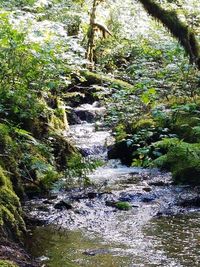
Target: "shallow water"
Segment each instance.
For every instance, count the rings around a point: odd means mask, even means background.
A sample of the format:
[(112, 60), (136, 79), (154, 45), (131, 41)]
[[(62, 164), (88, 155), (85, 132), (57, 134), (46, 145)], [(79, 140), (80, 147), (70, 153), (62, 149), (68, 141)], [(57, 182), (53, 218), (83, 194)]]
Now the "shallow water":
[[(46, 266), (51, 267), (81, 266), (86, 267), (100, 266), (107, 267), (111, 266), (115, 267), (152, 266), (199, 266), (200, 256), (200, 230), (199, 214), (195, 213), (187, 215), (180, 215), (153, 219), (143, 226), (141, 232), (131, 232), (127, 233), (132, 237), (132, 242), (125, 244), (117, 241), (116, 235), (113, 241), (104, 239), (93, 233), (89, 233), (83, 230), (81, 231), (57, 230), (51, 226), (45, 227), (39, 227), (34, 230), (32, 238), (30, 240), (31, 251), (34, 256), (38, 257), (45, 256), (49, 258), (46, 262)], [(127, 218), (127, 214), (123, 214), (124, 220)], [(91, 255), (85, 255), (85, 252), (90, 252)]]
[[(32, 254), (45, 262), (43, 266), (56, 267), (85, 266), (89, 267), (100, 266), (104, 267), (165, 266), (200, 266), (200, 215), (197, 207), (182, 207), (178, 204), (182, 201), (199, 196), (199, 189), (182, 186), (175, 186), (171, 184), (171, 178), (169, 173), (162, 173), (155, 169), (151, 170), (124, 166), (117, 160), (106, 160), (107, 143), (112, 143), (112, 137), (108, 130), (97, 128), (94, 123), (82, 122), (81, 124), (72, 126), (68, 135), (86, 155), (104, 159), (105, 164), (90, 175), (91, 180), (96, 185), (85, 190), (77, 189), (59, 192), (54, 200), (50, 200), (44, 207), (45, 199), (33, 200), (26, 204), (28, 211), (33, 218), (46, 220), (48, 225), (34, 229), (27, 243), (28, 247)], [(128, 201), (132, 208), (126, 212), (107, 204), (117, 201)], [(55, 204), (64, 199), (71, 202), (72, 209), (62, 210), (55, 209)], [(150, 185), (156, 182), (163, 182), (162, 186)], [(90, 198), (88, 193), (95, 193), (94, 197)]]

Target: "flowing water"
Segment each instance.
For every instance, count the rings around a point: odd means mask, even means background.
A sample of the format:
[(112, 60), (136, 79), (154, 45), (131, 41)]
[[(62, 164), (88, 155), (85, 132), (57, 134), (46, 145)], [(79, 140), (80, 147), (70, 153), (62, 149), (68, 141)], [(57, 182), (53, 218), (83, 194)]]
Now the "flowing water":
[[(76, 188), (69, 190), (63, 190), (58, 192), (53, 199), (39, 199), (30, 201), (26, 207), (31, 216), (48, 223), (34, 228), (27, 244), (32, 254), (40, 259), (44, 266), (52, 267), (85, 266), (91, 267), (100, 266), (106, 267), (163, 266), (200, 266), (200, 225), (198, 208), (191, 205), (180, 205), (185, 201), (199, 197), (199, 189), (185, 186), (172, 186), (170, 173), (162, 173), (155, 169), (150, 170), (124, 166), (117, 160), (106, 160), (107, 145), (112, 144), (113, 139), (109, 130), (103, 128), (101, 121), (97, 122), (96, 115), (99, 119), (99, 113), (106, 111), (93, 105), (87, 105), (79, 108), (79, 112), (85, 110), (92, 113), (88, 118), (94, 118), (94, 122), (84, 122), (70, 127), (70, 132), (66, 135), (72, 139), (86, 157), (101, 158), (105, 163), (90, 175), (90, 180), (96, 185), (85, 189)], [(120, 201), (129, 203), (130, 210), (118, 210), (114, 204)], [(55, 208), (55, 204), (63, 201), (71, 205), (70, 209)], [(87, 115), (80, 115), (87, 119)]]

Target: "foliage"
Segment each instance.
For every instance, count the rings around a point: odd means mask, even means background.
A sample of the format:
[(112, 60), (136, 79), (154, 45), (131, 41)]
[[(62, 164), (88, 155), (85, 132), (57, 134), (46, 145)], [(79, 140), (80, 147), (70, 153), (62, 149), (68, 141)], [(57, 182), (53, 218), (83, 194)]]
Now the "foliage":
[(74, 153), (68, 161), (67, 164), (68, 169), (67, 167), (65, 174), (65, 175), (68, 185), (70, 185), (70, 183), (74, 183), (74, 179), (77, 179), (78, 183), (79, 186), (86, 187), (92, 184), (91, 183), (91, 182), (88, 176), (88, 175), (98, 167), (102, 165), (102, 162), (98, 160), (93, 160), (89, 158), (84, 158), (81, 154), (77, 153), (75, 155)]
[(0, 260), (0, 266), (3, 267), (17, 267), (17, 265), (10, 261), (6, 260)]
[(198, 41), (192, 29), (191, 29), (184, 23), (179, 19), (175, 11), (173, 10), (167, 10), (163, 9), (161, 5), (158, 4), (151, 0), (139, 0), (143, 5), (146, 11), (156, 19), (162, 22), (165, 27), (167, 27), (174, 37), (178, 39), (180, 43), (184, 48), (186, 52), (190, 57), (190, 61), (191, 63), (195, 63), (200, 70), (200, 53)]
[(200, 144), (196, 143), (190, 144), (182, 141), (176, 138), (175, 139), (164, 139), (154, 144), (155, 146), (165, 150), (166, 154), (155, 160), (154, 163), (160, 167), (164, 167), (164, 168), (168, 167), (172, 172), (175, 183), (200, 184)]

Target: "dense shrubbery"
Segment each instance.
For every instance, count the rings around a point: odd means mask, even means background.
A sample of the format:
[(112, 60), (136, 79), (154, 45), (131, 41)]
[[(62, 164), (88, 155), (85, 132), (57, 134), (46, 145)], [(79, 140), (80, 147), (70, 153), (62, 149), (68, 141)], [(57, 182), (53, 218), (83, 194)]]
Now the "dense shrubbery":
[(168, 169), (172, 172), (175, 183), (192, 184), (200, 184), (200, 143), (187, 143), (183, 141), (176, 138), (170, 139), (164, 139), (154, 144), (157, 147), (166, 152), (161, 156), (154, 161), (155, 165), (162, 168)]
[(122, 124), (118, 124), (115, 129), (116, 138), (119, 142), (118, 147), (121, 142), (125, 148), (127, 155), (127, 159), (132, 158), (132, 165), (147, 167), (148, 166), (158, 166), (172, 171), (175, 182), (185, 183), (198, 184), (200, 175), (199, 170), (200, 155), (199, 152), (199, 134), (200, 120), (199, 116), (200, 112), (199, 105), (199, 100), (195, 103), (179, 104), (168, 106), (161, 106), (153, 109), (145, 116), (142, 115), (138, 120), (134, 120), (126, 126)]

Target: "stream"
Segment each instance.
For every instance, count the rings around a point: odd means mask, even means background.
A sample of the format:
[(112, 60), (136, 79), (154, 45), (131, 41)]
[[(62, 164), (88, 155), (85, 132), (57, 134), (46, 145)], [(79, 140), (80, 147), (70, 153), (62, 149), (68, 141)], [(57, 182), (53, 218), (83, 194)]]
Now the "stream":
[[(54, 190), (49, 198), (35, 199), (28, 201), (24, 209), (34, 218), (42, 223), (33, 229), (27, 241), (27, 246), (32, 255), (42, 261), (42, 266), (53, 267), (68, 267), (72, 266), (92, 267), (96, 266), (109, 267), (160, 266), (199, 266), (200, 258), (200, 212), (199, 187), (192, 188), (188, 186), (176, 186), (172, 183), (170, 173), (161, 172), (156, 169), (146, 169), (135, 167), (128, 167), (121, 164), (119, 160), (107, 160), (107, 147), (114, 142), (110, 130), (104, 127), (103, 118), (106, 110), (95, 103), (91, 105), (85, 104), (75, 109), (76, 113), (80, 120), (80, 124), (70, 125), (70, 131), (64, 134), (73, 141), (85, 157), (102, 160), (104, 164), (88, 176), (93, 184), (85, 189), (78, 188)], [(125, 210), (119, 210), (115, 204), (120, 202), (129, 203), (129, 208)]]

